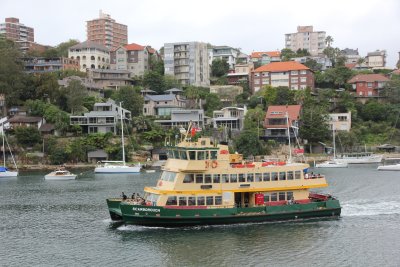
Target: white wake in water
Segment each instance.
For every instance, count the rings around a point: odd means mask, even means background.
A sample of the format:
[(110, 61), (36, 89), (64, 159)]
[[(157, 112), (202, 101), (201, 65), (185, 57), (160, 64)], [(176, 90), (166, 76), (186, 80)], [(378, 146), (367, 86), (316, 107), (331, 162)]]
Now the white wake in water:
[(374, 203), (369, 202), (372, 200), (361, 200), (342, 204), (342, 211), (341, 216), (370, 216), (383, 215), (400, 214), (400, 201), (382, 201)]

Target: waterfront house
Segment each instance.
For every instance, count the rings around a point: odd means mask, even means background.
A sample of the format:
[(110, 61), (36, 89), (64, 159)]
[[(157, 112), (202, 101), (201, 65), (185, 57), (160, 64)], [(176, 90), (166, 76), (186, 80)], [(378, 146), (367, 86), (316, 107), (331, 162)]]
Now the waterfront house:
[(168, 120), (155, 120), (155, 122), (160, 124), (162, 127), (167, 128), (171, 128), (175, 127), (179, 128), (184, 127), (182, 128), (188, 129), (188, 126), (191, 122), (193, 127), (202, 129), (205, 125), (204, 110), (200, 109), (195, 109), (185, 110), (181, 109), (183, 110), (171, 110), (171, 118)]
[(336, 131), (345, 131), (349, 132), (351, 128), (351, 112), (347, 112), (349, 113), (333, 113), (329, 114), (330, 119), (328, 123), (329, 123), (330, 130), (331, 129), (333, 129), (333, 126)]
[(281, 143), (288, 143), (288, 129), (289, 127), (291, 141), (295, 142), (295, 137), (298, 136), (298, 131), (301, 109), (301, 105), (282, 105), (278, 106), (269, 106), (265, 117), (264, 124), (265, 133), (263, 137), (266, 140), (274, 140)]
[[(120, 112), (120, 107), (116, 104), (114, 100), (109, 99), (106, 103), (94, 103), (94, 110), (85, 114), (81, 116), (70, 116), (70, 125), (77, 125), (81, 126), (84, 133), (106, 133), (111, 132), (115, 134), (117, 133), (117, 124), (121, 121)], [(131, 112), (123, 108), (122, 109), (122, 118), (125, 122), (129, 122), (131, 119)]]
[(270, 51), (268, 52), (252, 52), (250, 58), (251, 56), (251, 61), (255, 64), (259, 66), (271, 63), (272, 62), (280, 62), (281, 60), (281, 52), (279, 51)]
[(212, 121), (213, 125), (213, 128), (226, 128), (235, 131), (240, 131), (243, 129), (244, 125), (244, 119), (247, 112), (247, 110), (246, 105), (244, 108), (236, 107), (227, 107), (223, 108), (220, 110), (213, 111), (213, 117)]
[(28, 116), (20, 115), (16, 115), (14, 116), (8, 120), (9, 125), (10, 123), (10, 128), (14, 129), (17, 127), (32, 127), (38, 129), (46, 122), (44, 118), (36, 116)]
[(360, 101), (365, 103), (369, 99), (375, 98), (378, 99), (383, 97), (381, 93), (382, 89), (384, 89), (385, 85), (390, 79), (381, 74), (358, 74), (349, 80), (348, 83), (352, 85), (353, 91), (354, 89), (356, 93), (356, 97)]
[(99, 69), (91, 69), (87, 71), (88, 77), (88, 81), (98, 87), (105, 89), (111, 89), (116, 90), (123, 86), (129, 86), (133, 84), (133, 80), (131, 79), (131, 75), (129, 71), (125, 70), (121, 70)]
[(170, 116), (173, 110), (182, 109), (186, 108), (187, 101), (186, 98), (181, 95), (182, 91), (181, 89), (173, 88), (166, 91), (167, 94), (159, 95), (154, 95), (146, 93), (144, 96), (143, 114), (146, 116), (154, 116), (158, 117), (163, 116)]

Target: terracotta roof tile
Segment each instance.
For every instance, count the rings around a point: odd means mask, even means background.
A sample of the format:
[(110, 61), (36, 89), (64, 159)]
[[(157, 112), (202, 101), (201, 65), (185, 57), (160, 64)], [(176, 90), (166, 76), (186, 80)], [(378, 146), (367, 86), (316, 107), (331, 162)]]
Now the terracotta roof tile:
[(300, 70), (310, 70), (309, 68), (302, 64), (294, 61), (289, 61), (285, 62), (273, 62), (262, 66), (253, 71), (256, 72), (279, 72), (283, 71)]
[(261, 58), (262, 56), (262, 55), (266, 54), (271, 57), (279, 57), (281, 56), (281, 52), (279, 51), (271, 51), (269, 52), (252, 52), (251, 57), (252, 58)]
[(358, 74), (348, 81), (348, 83), (367, 82), (372, 82), (389, 81), (389, 78), (388, 78), (381, 74)]
[(298, 119), (300, 115), (301, 105), (280, 105), (278, 106), (269, 106), (266, 115), (266, 119), (273, 118), (285, 118), (287, 111), (291, 122), (292, 121), (294, 120), (298, 120)]
[(124, 48), (129, 51), (141, 51), (145, 49), (145, 46), (142, 46), (138, 44), (134, 43), (126, 45), (125, 44)]

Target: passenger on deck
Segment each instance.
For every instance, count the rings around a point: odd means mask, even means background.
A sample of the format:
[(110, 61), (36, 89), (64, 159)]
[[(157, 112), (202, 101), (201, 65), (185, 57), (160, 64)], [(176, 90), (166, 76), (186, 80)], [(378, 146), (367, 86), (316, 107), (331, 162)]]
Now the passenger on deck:
[(135, 199), (135, 193), (133, 193), (131, 197), (131, 199)]
[(125, 200), (127, 199), (127, 197), (124, 193), (123, 191), (122, 194), (122, 199)]

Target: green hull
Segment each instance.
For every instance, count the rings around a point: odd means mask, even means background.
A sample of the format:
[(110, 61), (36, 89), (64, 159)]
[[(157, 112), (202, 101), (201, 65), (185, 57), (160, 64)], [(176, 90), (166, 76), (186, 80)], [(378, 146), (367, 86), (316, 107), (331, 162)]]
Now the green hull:
[(122, 220), (127, 224), (132, 224), (148, 226), (176, 227), (183, 226), (206, 225), (260, 222), (290, 220), (309, 218), (340, 216), (341, 208), (338, 200), (332, 199), (326, 201), (314, 202), (303, 204), (297, 204), (276, 206), (239, 208), (193, 209), (173, 209), (156, 206), (142, 206), (126, 203), (119, 200), (107, 200), (110, 213), (112, 219)]

